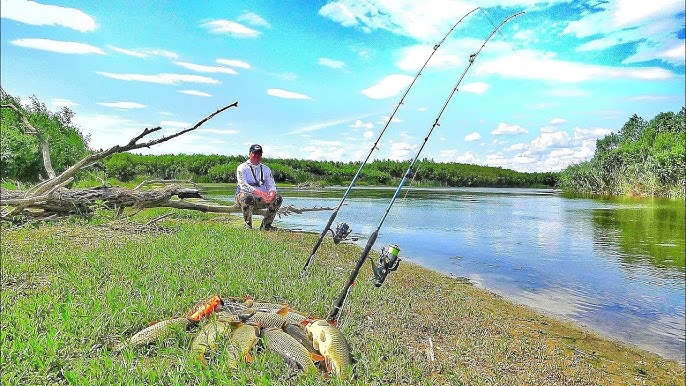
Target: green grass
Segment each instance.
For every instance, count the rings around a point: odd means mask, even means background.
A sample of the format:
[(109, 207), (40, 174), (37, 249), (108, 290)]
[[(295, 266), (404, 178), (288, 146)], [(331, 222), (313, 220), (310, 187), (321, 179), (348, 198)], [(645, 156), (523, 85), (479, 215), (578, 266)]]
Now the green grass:
[[(346, 384), (336, 378), (293, 373), (278, 356), (260, 349), (253, 362), (232, 370), (226, 366), (225, 355), (220, 349), (205, 369), (188, 353), (194, 330), (175, 329), (171, 335), (150, 345), (116, 353), (110, 348), (153, 322), (184, 314), (198, 301), (217, 293), (224, 296), (252, 296), (261, 300), (285, 303), (300, 311), (319, 317), (325, 317), (361, 251), (356, 247), (325, 242), (306, 277), (297, 277), (317, 235), (281, 231), (268, 233), (243, 229), (237, 217), (208, 215), (182, 211), (153, 224), (144, 225), (165, 211), (148, 209), (129, 220), (116, 220), (104, 213), (89, 222), (75, 221), (11, 229), (4, 223), (2, 233), (1, 384), (6, 385), (82, 384), (113, 385), (167, 384), (231, 385)], [(471, 286), (466, 280), (451, 278), (404, 263), (380, 288), (374, 288), (369, 279), (370, 270), (366, 263), (345, 307), (341, 327), (350, 342), (356, 363), (353, 384), (374, 385), (397, 384), (425, 385), (554, 384), (566, 385), (621, 384), (684, 385), (684, 365), (598, 337), (573, 326), (552, 320)], [(434, 361), (428, 360), (429, 337), (433, 345)]]

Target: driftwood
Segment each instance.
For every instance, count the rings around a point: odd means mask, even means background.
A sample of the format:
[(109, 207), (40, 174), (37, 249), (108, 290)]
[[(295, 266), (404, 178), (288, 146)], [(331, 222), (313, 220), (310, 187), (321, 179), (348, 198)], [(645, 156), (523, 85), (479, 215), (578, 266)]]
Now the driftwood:
[[(152, 146), (169, 140), (196, 129), (215, 116), (230, 108), (238, 106), (238, 101), (223, 107), (199, 121), (194, 126), (160, 138), (140, 143), (139, 141), (150, 134), (159, 131), (161, 127), (146, 129), (123, 146), (117, 145), (105, 150), (88, 155), (58, 175), (53, 171), (49, 155), (49, 144), (39, 130), (31, 125), (21, 109), (14, 104), (2, 104), (0, 107), (13, 109), (20, 115), (25, 126), (25, 133), (36, 135), (41, 144), (44, 167), (49, 178), (26, 190), (8, 190), (0, 189), (0, 220), (33, 219), (49, 220), (74, 215), (91, 216), (97, 208), (107, 208), (116, 210), (120, 213), (126, 208), (135, 208), (139, 210), (155, 207), (166, 207), (218, 213), (230, 213), (241, 212), (237, 206), (218, 205), (203, 200), (199, 189), (190, 181), (183, 181), (194, 186), (190, 188), (174, 184), (178, 180), (158, 180), (144, 181), (133, 189), (103, 186), (86, 189), (67, 189), (67, 185), (72, 182), (76, 173), (113, 154)], [(331, 210), (331, 208), (320, 208), (302, 209), (289, 206), (280, 209), (279, 216), (318, 210)], [(161, 188), (141, 189), (147, 184), (167, 184)], [(267, 214), (262, 211), (256, 211), (255, 214)]]

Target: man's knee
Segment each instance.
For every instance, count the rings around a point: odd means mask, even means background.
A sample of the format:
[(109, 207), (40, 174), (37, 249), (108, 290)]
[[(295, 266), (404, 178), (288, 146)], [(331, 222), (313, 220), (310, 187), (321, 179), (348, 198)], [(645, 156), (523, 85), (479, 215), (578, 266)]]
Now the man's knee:
[(282, 196), (278, 194), (277, 193), (274, 199), (269, 205), (268, 210), (274, 212), (278, 210), (282, 204), (283, 200)]

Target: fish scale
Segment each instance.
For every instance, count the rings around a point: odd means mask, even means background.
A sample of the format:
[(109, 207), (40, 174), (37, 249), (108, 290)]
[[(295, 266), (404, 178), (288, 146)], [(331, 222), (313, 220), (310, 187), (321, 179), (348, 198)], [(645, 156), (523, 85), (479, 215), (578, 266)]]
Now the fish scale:
[(258, 325), (264, 328), (281, 328), (286, 322), (286, 318), (283, 316), (276, 313), (270, 312), (257, 311), (245, 321), (245, 323)]
[(283, 357), (288, 364), (304, 371), (317, 370), (311, 358), (311, 355), (305, 347), (294, 338), (280, 329), (273, 328), (275, 329), (269, 329), (263, 332), (266, 342), (266, 344), (269, 349)]

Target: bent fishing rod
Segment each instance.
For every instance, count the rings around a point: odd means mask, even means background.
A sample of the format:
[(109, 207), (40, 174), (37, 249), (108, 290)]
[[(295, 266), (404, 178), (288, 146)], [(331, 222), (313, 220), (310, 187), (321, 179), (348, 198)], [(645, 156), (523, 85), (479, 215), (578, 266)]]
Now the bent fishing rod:
[[(380, 230), (393, 205), (400, 193), (409, 176), (412, 174), (412, 170), (428, 140), (435, 128), (439, 125), (439, 121), (442, 115), (466, 74), (473, 64), (476, 58), (494, 34), (506, 23), (513, 18), (521, 15), (525, 12), (520, 12), (510, 16), (501, 22), (484, 41), (478, 51), (470, 55), (468, 64), (454, 87), (449, 95), (424, 139), (422, 144), (408, 168), (390, 201), (386, 210), (376, 228), (370, 236), (366, 245), (356, 265), (351, 273), (348, 281), (342, 290), (336, 303), (330, 312), (327, 318), (328, 322), (334, 322), (338, 320), (341, 311), (350, 289), (354, 283), (364, 262), (367, 258), (378, 236)], [(372, 262), (376, 280), (375, 285), (379, 287), (389, 272), (397, 269), (399, 261), (397, 258), (397, 246), (391, 246), (391, 250), (395, 249), (394, 253), (382, 258), (378, 261), (384, 265), (380, 268)], [(380, 272), (382, 276), (378, 276)]]
[[(408, 87), (388, 119), (384, 127), (379, 134), (377, 138), (363, 162), (354, 176), (336, 208), (332, 213), (313, 248), (311, 253), (301, 271), (301, 276), (305, 273), (328, 231), (331, 231), (331, 226), (348, 195), (360, 176), (362, 170), (367, 163), (373, 152), (376, 148), (381, 138), (390, 124), (396, 113), (403, 103), (405, 98), (427, 65), (438, 49), (461, 21), (481, 7), (477, 7), (470, 11), (458, 20), (438, 44), (434, 45), (433, 50), (426, 61)], [(351, 232), (346, 223), (341, 225), (334, 235), (334, 242), (337, 244)]]

